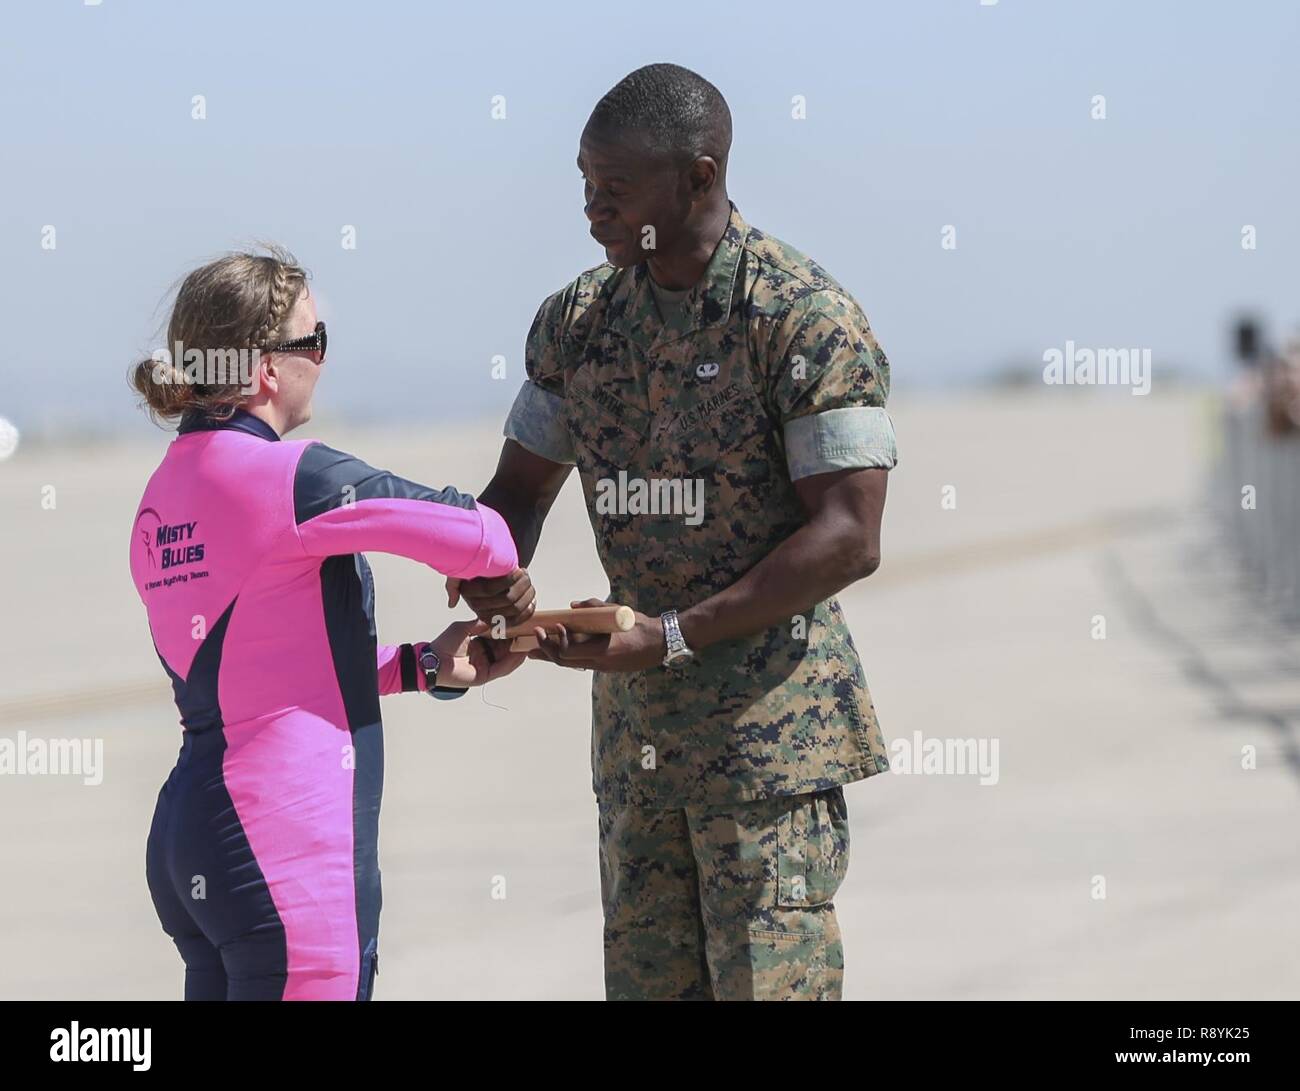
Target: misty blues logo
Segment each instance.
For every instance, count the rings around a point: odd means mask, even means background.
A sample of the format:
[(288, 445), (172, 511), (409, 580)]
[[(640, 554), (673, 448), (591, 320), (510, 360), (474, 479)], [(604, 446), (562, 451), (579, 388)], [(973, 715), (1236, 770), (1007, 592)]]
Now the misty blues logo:
[(176, 566), (196, 563), (204, 559), (204, 543), (194, 540), (197, 521), (172, 524), (164, 523), (156, 509), (145, 508), (138, 517), (136, 527), (147, 553), (147, 558), (151, 567), (165, 570)]

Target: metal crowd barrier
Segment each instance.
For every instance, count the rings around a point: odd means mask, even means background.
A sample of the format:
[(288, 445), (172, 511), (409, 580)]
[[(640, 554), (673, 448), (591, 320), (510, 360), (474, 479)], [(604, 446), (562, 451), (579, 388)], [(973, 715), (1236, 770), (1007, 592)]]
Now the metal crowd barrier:
[[(1212, 502), (1222, 535), (1238, 563), (1243, 581), (1269, 613), (1291, 624), (1300, 625), (1300, 433), (1279, 435), (1268, 432), (1264, 406), (1258, 403), (1245, 406), (1225, 404), (1221, 415), (1222, 435), (1221, 455), (1213, 477)], [(1247, 501), (1246, 486), (1254, 486), (1253, 509)]]

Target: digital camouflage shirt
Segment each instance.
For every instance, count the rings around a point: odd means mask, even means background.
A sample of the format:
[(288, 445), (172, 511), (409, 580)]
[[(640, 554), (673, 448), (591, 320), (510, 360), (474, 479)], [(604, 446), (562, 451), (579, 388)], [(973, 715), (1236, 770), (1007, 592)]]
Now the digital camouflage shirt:
[[(544, 301), (527, 339), (525, 381), (506, 424), (505, 434), (544, 458), (576, 464), (612, 601), (651, 615), (685, 609), (731, 585), (807, 521), (791, 480), (844, 467), (892, 467), (896, 461), (893, 426), (885, 410), (889, 365), (856, 301), (813, 260), (746, 224), (733, 204), (730, 221), (703, 276), (665, 322), (655, 304), (645, 263), (621, 270), (602, 263)], [(748, 637), (703, 647), (685, 667), (593, 675), (592, 774), (600, 801), (663, 807), (726, 803), (821, 790), (887, 770), (886, 750), (859, 659), (838, 603), (834, 598)]]

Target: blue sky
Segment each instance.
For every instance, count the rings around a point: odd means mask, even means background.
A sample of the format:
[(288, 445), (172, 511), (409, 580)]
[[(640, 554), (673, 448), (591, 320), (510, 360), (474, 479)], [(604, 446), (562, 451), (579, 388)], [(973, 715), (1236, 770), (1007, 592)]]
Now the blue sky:
[[(817, 258), (860, 300), (893, 363), (895, 390), (955, 387), (1065, 344), (1151, 348), (1156, 367), (1216, 374), (1224, 367), (1226, 318), (1241, 305), (1260, 310), (1277, 336), (1300, 329), (1296, 274), (1300, 17), (1292, 3), (1053, 2), (954, 0), (866, 3), (657, 3), (653, 5), (159, 2), (9, 3), (0, 30), (0, 115), (3, 119), (0, 296), (0, 414), (23, 426), (141, 427), (123, 376), (134, 355), (157, 346), (165, 290), (199, 261), (259, 237), (283, 241), (309, 266), (331, 331), (330, 373), (318, 396), (321, 410), (367, 417), (503, 416), (523, 375), (522, 341), (540, 300), (602, 256), (586, 234), (575, 155), (578, 135), (594, 101), (633, 67), (664, 59), (687, 65), (719, 85), (734, 113), (729, 191), (749, 221)], [(1241, 250), (1242, 225), (1256, 225), (1258, 249)], [(807, 120), (791, 119), (792, 95), (806, 97)], [(1106, 95), (1106, 121), (1089, 117), (1095, 94)], [(192, 96), (205, 95), (207, 119), (191, 119)], [(491, 119), (492, 96), (505, 95), (507, 119)], [(504, 383), (489, 377), (496, 354), (508, 361)], [(341, 248), (343, 225), (356, 227), (357, 249)], [(57, 229), (57, 249), (40, 248), (45, 224)], [(957, 250), (939, 245), (946, 224), (956, 226)]]

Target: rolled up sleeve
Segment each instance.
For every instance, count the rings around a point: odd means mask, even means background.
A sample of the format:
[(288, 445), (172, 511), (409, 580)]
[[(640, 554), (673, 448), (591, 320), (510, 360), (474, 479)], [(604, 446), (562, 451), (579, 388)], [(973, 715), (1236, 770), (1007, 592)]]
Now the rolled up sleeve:
[(503, 434), (538, 456), (560, 464), (574, 464), (576, 460), (570, 432), (566, 423), (564, 411), (565, 399), (560, 395), (545, 390), (530, 379), (524, 382), (509, 412)]
[(899, 461), (893, 423), (885, 407), (889, 386), (889, 363), (856, 301), (840, 291), (818, 290), (795, 300), (780, 317), (768, 347), (767, 368), (769, 401), (780, 418), (785, 441), (788, 471), (792, 480), (841, 469), (860, 468), (892, 469)]
[(897, 463), (896, 440), (892, 421), (884, 407), (852, 406), (828, 410), (792, 419), (784, 427), (788, 469), (792, 480), (841, 469), (854, 468), (875, 468), (892, 469)]

